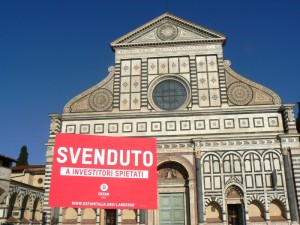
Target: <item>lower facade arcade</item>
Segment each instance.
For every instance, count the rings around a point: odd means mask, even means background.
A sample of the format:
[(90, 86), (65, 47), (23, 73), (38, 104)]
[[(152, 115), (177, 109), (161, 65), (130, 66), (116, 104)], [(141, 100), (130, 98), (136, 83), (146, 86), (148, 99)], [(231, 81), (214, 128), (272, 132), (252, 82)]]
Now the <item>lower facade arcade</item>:
[(10, 183), (10, 188), (9, 193), (4, 202), (0, 206), (3, 213), (2, 218), (3, 218), (0, 222), (0, 224), (14, 225), (27, 224), (43, 224), (43, 212), (44, 190), (41, 188), (37, 188), (17, 181), (11, 180)]
[(291, 216), (286, 187), (283, 160), (283, 156), (277, 149), (272, 150), (236, 152), (238, 151), (231, 151), (215, 153), (203, 151), (194, 158), (193, 156), (181, 156), (163, 155), (159, 156), (157, 169), (158, 185), (158, 210), (129, 210), (62, 208), (53, 208), (51, 224), (66, 224), (115, 225), (119, 224), (136, 225), (140, 224), (153, 225), (185, 225), (208, 224), (222, 225), (267, 224), (291, 224)]

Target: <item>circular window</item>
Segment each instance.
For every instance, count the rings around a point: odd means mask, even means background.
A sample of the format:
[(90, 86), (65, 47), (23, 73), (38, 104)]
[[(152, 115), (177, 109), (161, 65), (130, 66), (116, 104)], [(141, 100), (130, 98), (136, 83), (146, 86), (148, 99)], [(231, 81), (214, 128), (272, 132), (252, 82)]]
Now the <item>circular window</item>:
[(154, 88), (152, 94), (153, 101), (155, 105), (159, 108), (163, 110), (167, 110), (169, 111), (178, 109), (182, 107), (187, 101), (188, 96), (187, 90), (184, 84), (176, 80), (172, 79), (167, 79), (158, 83)]

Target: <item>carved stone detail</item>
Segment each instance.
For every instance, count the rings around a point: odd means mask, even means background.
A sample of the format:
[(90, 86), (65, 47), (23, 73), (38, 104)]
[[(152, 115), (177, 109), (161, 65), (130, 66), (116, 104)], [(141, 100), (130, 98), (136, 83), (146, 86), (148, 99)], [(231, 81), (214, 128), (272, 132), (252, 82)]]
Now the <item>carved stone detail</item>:
[(172, 168), (164, 168), (159, 170), (157, 175), (158, 179), (165, 179), (170, 180), (174, 179), (172, 180), (184, 179), (183, 175), (176, 169)]
[(50, 135), (52, 135), (56, 134), (56, 133), (61, 131), (61, 121), (60, 116), (56, 115), (56, 116), (51, 117), (50, 130)]
[[(230, 141), (203, 141), (200, 143), (200, 147), (204, 146), (208, 147), (212, 147), (229, 146), (237, 146), (256, 145), (274, 145), (279, 144), (279, 140), (275, 139), (267, 139), (263, 140), (248, 140)], [(288, 141), (288, 140), (286, 140), (282, 139), (282, 142)], [(292, 140), (289, 140), (290, 143)]]
[[(281, 99), (276, 93), (269, 89), (259, 84), (249, 80), (242, 76), (238, 74), (230, 68), (231, 63), (227, 60), (224, 60), (224, 64), (226, 79), (226, 83), (228, 90), (227, 92), (230, 103), (236, 105), (260, 105), (264, 104), (268, 105), (279, 104), (281, 103)], [(238, 94), (241, 97), (236, 98)]]
[(248, 85), (244, 83), (240, 82), (235, 82), (228, 87), (228, 97), (229, 101), (236, 105), (246, 105), (251, 101), (253, 97), (253, 93), (251, 87)]
[(169, 144), (158, 144), (158, 148), (162, 150), (165, 149), (181, 149), (181, 150), (185, 149), (189, 149), (193, 147), (192, 143), (171, 143)]
[(105, 111), (111, 107), (113, 100), (113, 95), (109, 90), (105, 89), (99, 89), (95, 91), (90, 95), (89, 102), (90, 107), (96, 111)]
[(284, 147), (283, 149), (282, 147), (282, 154), (284, 155), (288, 155), (289, 148), (288, 147)]
[[(111, 108), (112, 108), (112, 98), (113, 81), (115, 69), (113, 65), (108, 68), (109, 74), (104, 80), (87, 90), (80, 94), (76, 96), (70, 101), (67, 104), (64, 108), (64, 113), (81, 112), (104, 111), (106, 111)], [(111, 100), (111, 105), (110, 103)]]
[(165, 23), (158, 27), (157, 31), (157, 35), (161, 40), (165, 41), (172, 40), (176, 38), (178, 34), (178, 30), (176, 26), (170, 23)]

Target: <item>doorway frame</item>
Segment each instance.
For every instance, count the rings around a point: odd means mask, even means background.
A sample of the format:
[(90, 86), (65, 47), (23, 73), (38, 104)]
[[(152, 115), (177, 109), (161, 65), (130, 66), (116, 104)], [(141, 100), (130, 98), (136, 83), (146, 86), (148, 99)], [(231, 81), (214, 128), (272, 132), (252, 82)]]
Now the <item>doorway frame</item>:
[[(241, 218), (241, 223), (237, 222), (239, 223), (236, 225), (246, 225), (246, 217), (244, 199), (244, 193), (241, 187), (237, 185), (233, 184), (232, 184), (226, 188), (225, 194), (225, 198), (226, 216), (226, 221), (227, 225), (231, 225), (233, 224), (229, 224), (229, 216), (228, 211), (229, 205), (240, 205), (240, 208), (242, 212), (240, 213), (242, 217)], [(229, 191), (232, 189), (236, 191), (236, 194), (232, 196), (231, 197)]]

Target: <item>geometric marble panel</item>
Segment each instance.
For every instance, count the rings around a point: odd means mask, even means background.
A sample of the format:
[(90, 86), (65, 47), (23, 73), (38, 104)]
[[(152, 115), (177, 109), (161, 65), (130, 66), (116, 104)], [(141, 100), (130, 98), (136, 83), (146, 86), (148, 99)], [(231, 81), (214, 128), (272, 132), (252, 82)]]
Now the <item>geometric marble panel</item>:
[(116, 123), (112, 123), (108, 124), (108, 132), (111, 133), (117, 133), (118, 131), (118, 124)]
[(208, 81), (207, 74), (205, 73), (198, 73), (198, 89), (207, 89), (208, 87)]
[(212, 73), (208, 73), (209, 87), (210, 88), (219, 88), (219, 82), (218, 73), (216, 72), (210, 72)]
[(137, 131), (140, 132), (146, 132), (147, 130), (147, 123), (145, 122), (138, 122), (137, 125)]
[(211, 189), (211, 177), (204, 177), (204, 188), (207, 189)]
[(179, 61), (180, 65), (180, 73), (188, 73), (190, 71), (189, 66), (189, 58), (187, 57), (181, 57)]
[(123, 60), (125, 61), (121, 61), (121, 74), (122, 76), (126, 75), (130, 75), (131, 74), (130, 67), (131, 69), (131, 65), (130, 60)]
[(243, 183), (243, 181), (242, 176), (235, 176), (236, 179), (242, 183)]
[(160, 58), (158, 62), (159, 62), (158, 64), (159, 74), (164, 74), (168, 73), (168, 59), (166, 58)]
[(232, 176), (224, 176), (224, 183), (226, 184), (231, 177)]
[(281, 174), (277, 174), (277, 186), (281, 187), (282, 185), (283, 187), (282, 176)]
[(132, 80), (131, 78), (131, 90), (129, 91), (134, 92), (140, 92), (141, 86), (141, 76), (131, 76)]
[(132, 60), (131, 65), (131, 75), (140, 75), (141, 73), (141, 60)]
[(269, 117), (268, 119), (268, 123), (269, 127), (278, 127), (279, 126), (278, 119), (277, 117)]
[(190, 130), (191, 129), (190, 126), (190, 121), (182, 121), (181, 120), (180, 125), (181, 130)]
[(246, 175), (246, 187), (248, 188), (252, 188), (253, 187), (252, 176), (253, 175)]
[(124, 132), (132, 132), (132, 123), (123, 123), (122, 130)]
[(67, 125), (66, 128), (66, 133), (75, 133), (75, 125)]
[(220, 176), (216, 176), (215, 178), (214, 176), (214, 188), (216, 189), (220, 189), (221, 187), (221, 177)]
[(120, 110), (129, 110), (130, 106), (130, 94), (121, 94), (120, 97)]
[(255, 175), (256, 187), (262, 187), (262, 175)]
[(264, 127), (263, 118), (255, 118), (253, 119), (254, 123), (254, 127)]
[(210, 106), (219, 106), (221, 105), (220, 98), (220, 90), (218, 89), (209, 89), (210, 102)]
[(121, 77), (121, 83), (120, 81), (121, 85), (121, 91), (122, 93), (126, 92), (130, 92), (130, 77), (128, 76), (124, 77)]
[(131, 110), (133, 110), (140, 109), (141, 107), (141, 101), (140, 97), (141, 99), (141, 94), (139, 93), (131, 93), (131, 102), (130, 107), (131, 105)]
[(271, 175), (270, 174), (266, 174), (265, 176), (266, 180), (266, 185), (267, 187), (271, 187), (272, 185), (271, 179)]
[(88, 124), (81, 124), (80, 127), (80, 132), (81, 134), (85, 134), (89, 133), (90, 129), (90, 125)]
[(169, 58), (169, 73), (179, 73), (179, 67), (178, 58)]
[(207, 63), (208, 71), (218, 71), (218, 67), (217, 60), (216, 56), (207, 56)]
[(206, 57), (204, 56), (197, 56), (196, 59), (197, 72), (206, 72), (207, 70), (206, 65), (207, 67), (206, 61)]
[(176, 122), (174, 121), (167, 121), (166, 124), (166, 130), (169, 131), (175, 131), (176, 129)]
[(151, 127), (152, 131), (161, 131), (161, 122), (151, 122)]
[(158, 74), (158, 66), (157, 59), (148, 59), (148, 74)]
[(205, 130), (205, 121), (203, 120), (196, 120), (195, 123), (195, 130)]
[(198, 97), (199, 101), (199, 106), (202, 107), (209, 106), (209, 95), (208, 90), (201, 90), (201, 89), (198, 91), (199, 95)]
[(210, 125), (210, 129), (220, 129), (219, 122), (219, 120), (217, 119), (213, 119), (209, 120)]
[(94, 127), (94, 133), (103, 133), (104, 131), (104, 124), (95, 124)]
[(224, 119), (224, 128), (226, 129), (230, 128), (234, 128), (235, 127), (234, 124), (234, 119)]
[(247, 118), (239, 118), (239, 127), (242, 128), (249, 128), (249, 119)]

